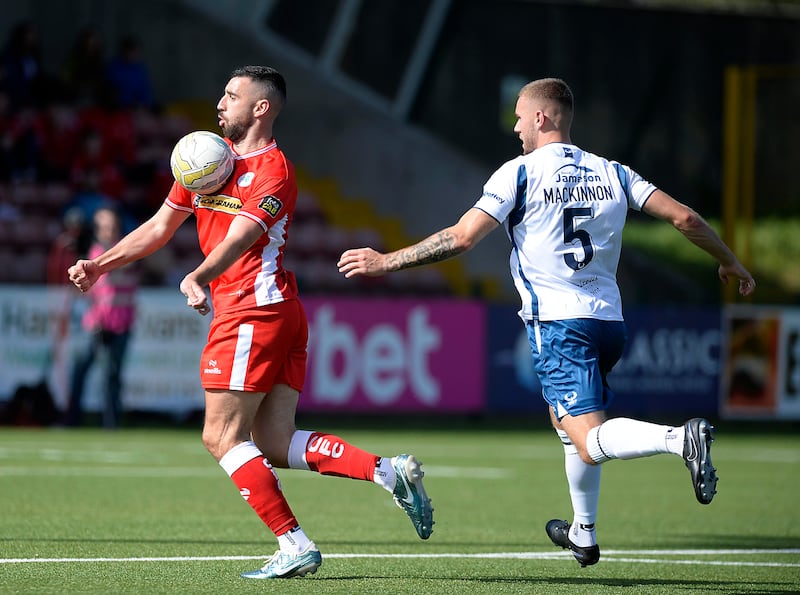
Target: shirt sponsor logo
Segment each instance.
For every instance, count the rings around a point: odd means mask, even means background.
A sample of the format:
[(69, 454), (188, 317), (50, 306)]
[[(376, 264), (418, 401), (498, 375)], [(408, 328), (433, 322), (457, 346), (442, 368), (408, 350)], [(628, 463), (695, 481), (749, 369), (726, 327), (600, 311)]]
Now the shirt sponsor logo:
[[(588, 167), (571, 164), (565, 164), (556, 170), (555, 175), (555, 183), (575, 184), (583, 182), (602, 182), (601, 177)], [(568, 172), (564, 172), (565, 169), (572, 170)]]
[(199, 209), (206, 209), (236, 215), (242, 209), (242, 201), (238, 198), (221, 195), (209, 196), (201, 195), (197, 195), (195, 199), (195, 207)]
[(495, 199), (498, 203), (502, 204), (506, 201), (505, 200), (504, 198), (493, 193), (488, 192), (484, 192), (483, 195), (485, 197), (489, 197)]

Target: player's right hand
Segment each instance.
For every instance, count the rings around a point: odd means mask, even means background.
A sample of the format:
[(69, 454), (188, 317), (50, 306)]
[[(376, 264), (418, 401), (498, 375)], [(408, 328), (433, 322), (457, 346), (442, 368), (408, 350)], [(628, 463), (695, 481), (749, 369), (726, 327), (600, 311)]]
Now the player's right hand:
[(383, 275), (387, 271), (384, 265), (385, 255), (370, 248), (347, 249), (341, 256), (337, 264), (339, 272), (344, 274), (347, 279), (358, 275), (373, 276)]
[(95, 283), (100, 275), (99, 267), (93, 260), (78, 260), (75, 265), (71, 266), (68, 270), (69, 280), (82, 292), (87, 292)]
[(187, 299), (187, 305), (195, 310), (200, 314), (204, 316), (208, 314), (211, 310), (210, 306), (208, 303), (208, 298), (203, 288), (190, 273), (186, 275), (180, 284), (179, 289)]

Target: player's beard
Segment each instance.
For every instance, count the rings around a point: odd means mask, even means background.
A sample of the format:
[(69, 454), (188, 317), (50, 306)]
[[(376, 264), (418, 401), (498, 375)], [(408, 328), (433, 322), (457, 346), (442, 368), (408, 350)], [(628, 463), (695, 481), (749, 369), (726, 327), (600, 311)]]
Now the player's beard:
[(252, 116), (246, 121), (223, 121), (222, 130), (225, 137), (235, 143), (243, 139), (254, 122), (254, 118)]

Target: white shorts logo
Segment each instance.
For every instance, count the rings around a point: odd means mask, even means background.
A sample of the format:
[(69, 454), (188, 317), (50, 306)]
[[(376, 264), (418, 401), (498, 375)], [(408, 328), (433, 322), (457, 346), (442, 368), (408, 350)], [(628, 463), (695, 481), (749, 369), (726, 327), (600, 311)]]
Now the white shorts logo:
[(208, 367), (204, 368), (203, 373), (208, 374), (221, 375), (222, 371), (217, 366), (217, 360), (211, 358), (208, 362)]

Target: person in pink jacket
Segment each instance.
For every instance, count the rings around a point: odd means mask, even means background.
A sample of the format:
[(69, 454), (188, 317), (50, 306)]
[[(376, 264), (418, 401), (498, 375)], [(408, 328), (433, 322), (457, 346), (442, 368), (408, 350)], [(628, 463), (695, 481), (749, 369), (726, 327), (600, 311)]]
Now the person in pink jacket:
[[(66, 418), (67, 425), (78, 426), (83, 423), (83, 411), (82, 404), (85, 382), (89, 372), (99, 355), (105, 355), (103, 375), (104, 403), (102, 420), (104, 428), (113, 429), (119, 427), (122, 409), (121, 397), (122, 381), (122, 371), (136, 313), (135, 299), (139, 281), (138, 271), (134, 265), (116, 270), (101, 278), (87, 297), (90, 303), (82, 318), (82, 326), (90, 336), (88, 343), (76, 356), (73, 369)], [(97, 209), (93, 217), (95, 238), (89, 250), (88, 258), (94, 258), (116, 244), (122, 236), (122, 218), (114, 208), (105, 206)]]

